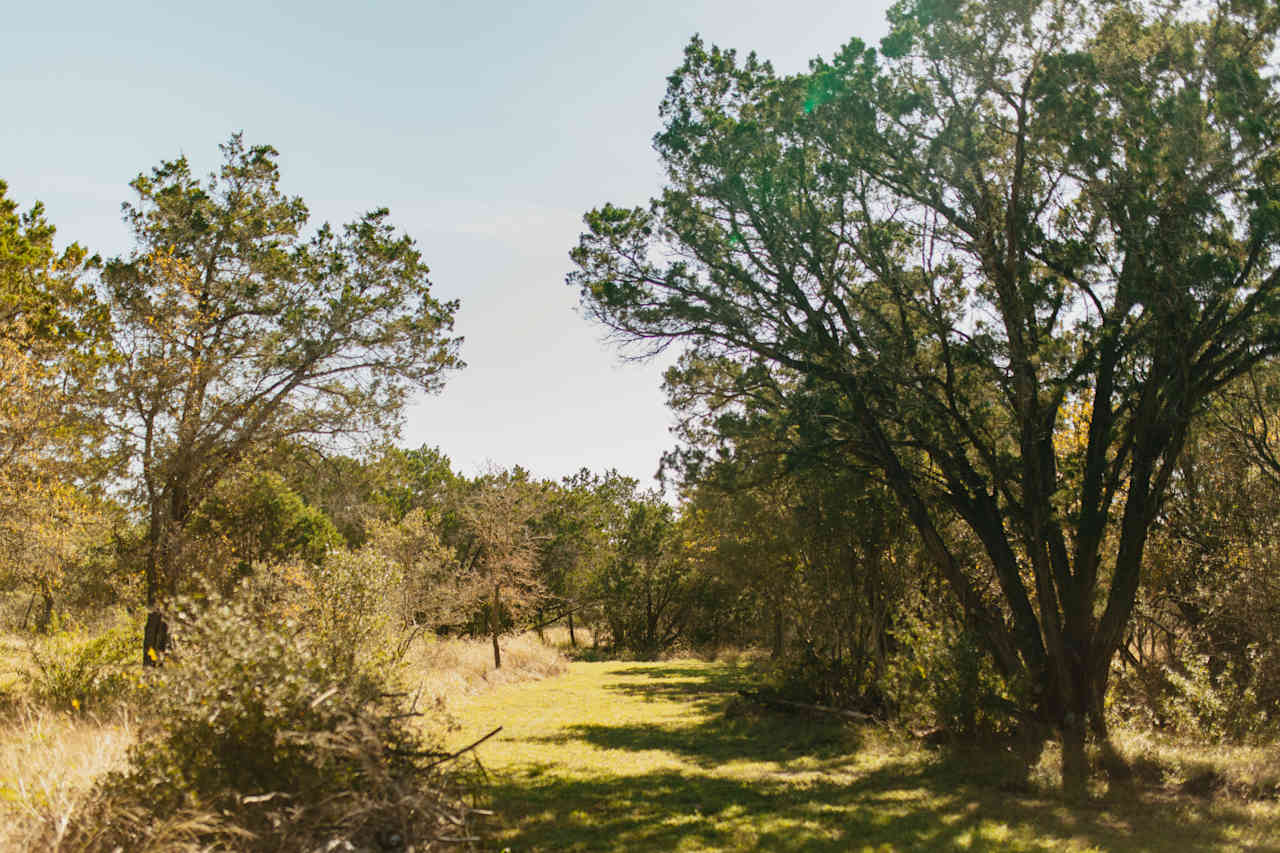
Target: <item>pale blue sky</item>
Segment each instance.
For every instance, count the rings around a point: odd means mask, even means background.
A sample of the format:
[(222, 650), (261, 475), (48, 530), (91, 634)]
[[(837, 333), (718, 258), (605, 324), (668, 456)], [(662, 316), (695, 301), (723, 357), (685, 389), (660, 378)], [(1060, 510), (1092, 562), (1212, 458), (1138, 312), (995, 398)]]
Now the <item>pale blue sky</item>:
[(0, 85), (7, 121), (0, 128), (0, 174), (23, 207), (42, 199), (60, 235), (109, 256), (129, 248), (119, 213), (133, 175), (183, 151), (202, 172), (218, 164), (217, 144), (239, 129), (249, 143), (270, 143), (280, 150), (284, 188), (306, 199), (317, 221), (343, 222), (372, 207), (389, 206), (395, 223), (419, 241), (439, 297), (461, 299), (458, 324), (468, 368), (452, 377), (441, 396), (420, 400), (407, 413), (402, 445), (438, 444), (463, 472), (473, 473), (486, 463), (520, 464), (545, 477), (613, 467), (647, 482), (673, 441), (660, 387), (661, 365), (621, 364), (596, 327), (576, 314), (577, 296), (563, 282), (583, 211), (603, 203), (640, 204), (659, 190), (659, 169), (651, 145), (660, 97), (690, 35), (767, 58), (782, 72), (801, 71), (812, 56), (828, 56), (855, 35), (873, 43), (883, 34), (886, 0), (858, 3), (697, 0), (652, 3), (254, 2), (98, 2), (12, 3), (0, 17)]

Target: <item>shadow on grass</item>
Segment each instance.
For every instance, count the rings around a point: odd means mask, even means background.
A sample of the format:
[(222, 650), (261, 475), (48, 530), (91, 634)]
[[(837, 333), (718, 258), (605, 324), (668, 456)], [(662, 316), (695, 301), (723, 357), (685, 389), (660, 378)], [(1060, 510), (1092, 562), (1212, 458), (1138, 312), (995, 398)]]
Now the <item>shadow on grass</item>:
[(752, 684), (752, 672), (747, 669), (722, 665), (710, 666), (706, 665), (654, 664), (607, 670), (606, 675), (620, 677), (618, 682), (606, 685), (606, 689), (649, 699), (671, 699), (704, 698), (709, 695), (733, 693)]
[[(625, 758), (615, 774), (573, 776), (543, 763), (492, 778), (492, 803), (505, 822), (499, 847), (515, 851), (688, 850), (835, 851), (860, 850), (1059, 850), (1067, 843), (1106, 850), (1178, 851), (1222, 848), (1248, 816), (1229, 807), (1147, 801), (1136, 795), (1072, 809), (1053, 796), (1038, 796), (1001, 785), (1018, 774), (1017, 760), (966, 749), (932, 755), (904, 749), (857, 773), (856, 753), (865, 745), (862, 731), (828, 720), (745, 710), (732, 695), (739, 673), (675, 665), (612, 671), (622, 678), (605, 689), (696, 702), (688, 721), (647, 724), (583, 724), (538, 740), (549, 743), (580, 743), (623, 752), (663, 751), (679, 757), (689, 769), (627, 773)], [(732, 763), (740, 761), (756, 765), (735, 776)]]
[(684, 849), (787, 851), (910, 850), (969, 850), (974, 851), (1061, 850), (1067, 841), (1104, 850), (1177, 851), (1221, 849), (1230, 836), (1220, 813), (1179, 809), (1176, 822), (1139, 802), (1070, 810), (1053, 799), (1012, 798), (993, 790), (955, 784), (948, 773), (906, 764), (885, 766), (848, 784), (827, 781), (790, 784), (663, 771), (577, 780), (523, 774), (494, 781), (492, 799), (506, 817), (507, 829), (500, 846), (516, 851), (662, 851)]
[(793, 851), (902, 850), (1060, 850), (1068, 840), (1106, 850), (1157, 851), (1218, 850), (1228, 838), (1219, 817), (1181, 812), (1176, 829), (1136, 803), (1122, 810), (1067, 809), (1053, 800), (1013, 799), (995, 792), (954, 785), (928, 767), (889, 765), (848, 784), (821, 782), (793, 785), (663, 771), (578, 780), (520, 776), (498, 781), (491, 790), (495, 801), (507, 817), (509, 830), (501, 842), (514, 851), (608, 850), (657, 851), (684, 849)]

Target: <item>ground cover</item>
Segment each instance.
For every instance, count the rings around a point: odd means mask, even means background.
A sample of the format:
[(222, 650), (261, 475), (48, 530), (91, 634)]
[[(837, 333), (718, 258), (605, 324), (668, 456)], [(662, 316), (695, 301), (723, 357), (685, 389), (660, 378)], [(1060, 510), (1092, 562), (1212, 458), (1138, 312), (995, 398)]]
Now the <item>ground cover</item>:
[(500, 724), (504, 731), (476, 750), (490, 777), (496, 849), (519, 851), (660, 851), (1037, 850), (1104, 851), (1280, 850), (1280, 808), (1274, 803), (1202, 798), (1149, 788), (1109, 792), (1087, 806), (1070, 808), (1012, 753), (999, 748), (929, 751), (902, 734), (875, 727), (853, 728), (833, 721), (758, 710), (736, 697), (747, 673), (738, 666), (691, 661), (655, 663), (578, 662), (564, 675), (537, 682), (499, 687), (454, 704), (459, 746)]
[[(48, 843), (32, 839), (60, 838), (75, 813), (87, 803), (93, 786), (103, 773), (124, 768), (127, 751), (137, 735), (138, 712), (126, 695), (114, 707), (90, 709), (42, 699), (42, 679), (32, 660), (32, 645), (49, 650), (57, 638), (31, 638), (0, 632), (0, 852), (49, 849)], [(406, 653), (401, 680), (415, 695), (425, 720), (437, 725), (440, 715), (436, 708), (449, 708), (458, 698), (522, 680), (543, 678), (563, 670), (565, 660), (556, 644), (563, 639), (555, 632), (547, 632), (546, 643), (531, 634), (503, 639), (504, 668), (494, 671), (489, 640), (438, 639), (430, 635), (419, 636)], [(73, 657), (49, 656), (59, 674), (77, 669)], [(132, 659), (126, 670), (137, 679), (142, 672)]]

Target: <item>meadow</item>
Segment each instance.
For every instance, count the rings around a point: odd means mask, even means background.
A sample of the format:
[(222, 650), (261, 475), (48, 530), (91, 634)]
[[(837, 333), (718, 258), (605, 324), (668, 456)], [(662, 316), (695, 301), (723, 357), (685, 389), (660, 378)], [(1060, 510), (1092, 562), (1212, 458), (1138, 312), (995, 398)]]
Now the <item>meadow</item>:
[(475, 750), (491, 781), (491, 806), (498, 814), (495, 849), (518, 851), (699, 851), (722, 850), (815, 851), (883, 850), (1094, 851), (1280, 850), (1280, 808), (1274, 800), (1248, 799), (1225, 790), (1199, 797), (1181, 789), (1208, 771), (1224, 779), (1276, 772), (1266, 750), (1193, 748), (1130, 734), (1117, 739), (1143, 777), (1124, 789), (1096, 788), (1088, 805), (1068, 807), (1061, 798), (1056, 753), (1049, 749), (1031, 767), (1006, 743), (928, 749), (908, 732), (876, 725), (856, 726), (829, 717), (781, 713), (754, 706), (736, 692), (755, 678), (751, 665), (689, 659), (656, 662), (574, 662), (566, 674), (538, 682), (501, 687), (468, 697), (456, 705), (460, 744), (499, 723), (504, 731)]
[[(689, 657), (662, 661), (570, 660), (564, 632), (552, 630), (542, 640), (531, 633), (504, 641), (504, 668), (495, 670), (485, 641), (420, 639), (406, 656), (403, 683), (418, 692), (430, 725), (447, 727), (446, 746), (460, 749), (501, 725), (501, 731), (471, 752), (480, 770), (479, 805), (494, 813), (483, 821), (480, 849), (498, 851), (853, 851), (871, 850), (1097, 851), (1280, 850), (1280, 762), (1272, 749), (1191, 744), (1122, 730), (1116, 740), (1137, 774), (1123, 787), (1096, 782), (1087, 804), (1068, 805), (1060, 793), (1059, 754), (1052, 745), (1032, 757), (1012, 742), (929, 744), (910, 731), (882, 724), (857, 724), (828, 715), (772, 711), (738, 692), (760, 684), (768, 662), (754, 655), (732, 655), (713, 661)], [(126, 703), (105, 714), (53, 710), (23, 697), (32, 677), (20, 644), (6, 640), (4, 686), (10, 707), (0, 731), (0, 850), (47, 849), (48, 829), (65, 826), (103, 772), (121, 767), (137, 733), (137, 719)]]

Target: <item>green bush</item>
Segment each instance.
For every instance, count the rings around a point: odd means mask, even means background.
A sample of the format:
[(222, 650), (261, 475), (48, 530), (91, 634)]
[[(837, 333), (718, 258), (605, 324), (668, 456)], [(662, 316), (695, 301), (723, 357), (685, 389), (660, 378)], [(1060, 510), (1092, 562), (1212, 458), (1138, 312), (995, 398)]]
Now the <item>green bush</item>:
[(403, 572), (394, 562), (370, 547), (354, 551), (344, 549), (331, 554), (318, 565), (303, 567), (308, 584), (304, 606), (306, 623), (335, 666), (353, 667), (358, 658), (372, 659), (378, 665), (394, 664), (395, 635), (403, 625), (395, 598), (403, 581)]
[(436, 839), (471, 836), (470, 817), (458, 778), (433, 765), (440, 753), (411, 721), (414, 715), (381, 674), (351, 658), (337, 658), (295, 619), (266, 617), (244, 603), (214, 603), (198, 616), (175, 618), (182, 641), (181, 657), (158, 673), (150, 695), (149, 718), (124, 770), (106, 776), (67, 836), (73, 849), (166, 849), (186, 845), (201, 849), (276, 850), (356, 849), (431, 849)]
[(94, 633), (83, 627), (55, 627), (49, 636), (32, 642), (30, 648), (35, 670), (31, 693), (37, 701), (59, 710), (102, 711), (136, 696), (142, 626), (134, 619), (122, 618), (106, 630)]
[(909, 620), (895, 636), (896, 653), (890, 657), (884, 682), (886, 695), (905, 720), (931, 723), (953, 735), (966, 738), (1007, 733), (1017, 726), (1017, 708), (1014, 686), (1005, 683), (974, 635), (969, 632), (922, 620)]
[(1251, 648), (1246, 650), (1244, 665), (1228, 659), (1213, 667), (1207, 655), (1189, 653), (1176, 663), (1157, 666), (1127, 668), (1115, 678), (1109, 701), (1109, 711), (1118, 722), (1171, 731), (1179, 734), (1218, 741), (1272, 740), (1276, 732), (1276, 703), (1267, 696), (1270, 674), (1267, 668), (1256, 662), (1265, 655)]

